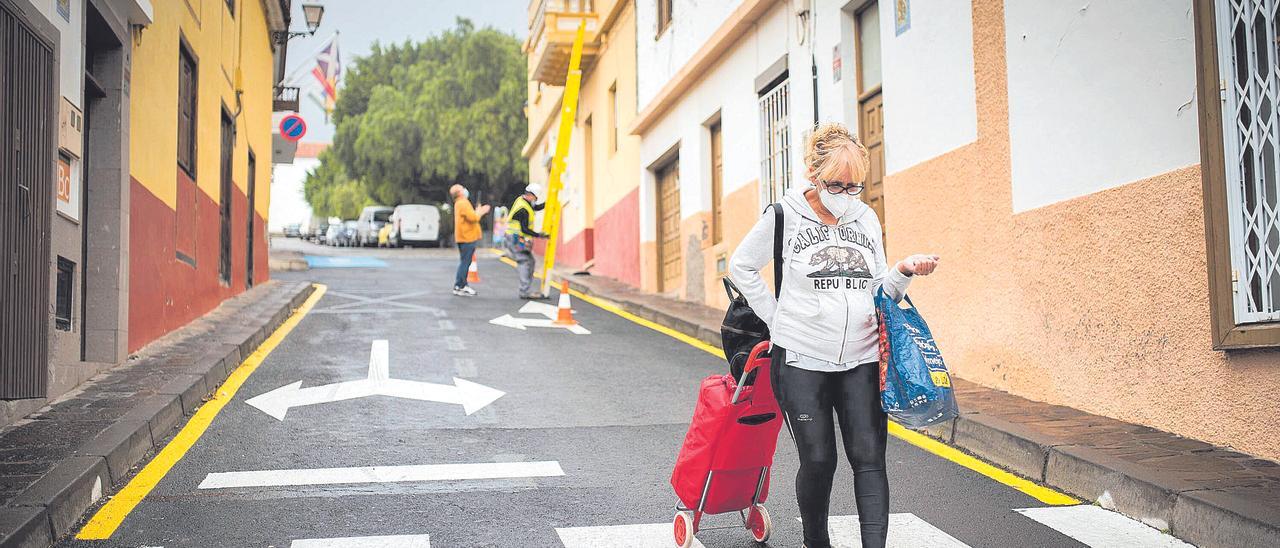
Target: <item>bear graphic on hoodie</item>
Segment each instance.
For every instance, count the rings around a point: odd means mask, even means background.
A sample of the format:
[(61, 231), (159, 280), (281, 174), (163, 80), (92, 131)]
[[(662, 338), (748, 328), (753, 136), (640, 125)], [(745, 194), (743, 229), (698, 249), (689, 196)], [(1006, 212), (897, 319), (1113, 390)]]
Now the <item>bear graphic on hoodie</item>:
[(809, 265), (813, 266), (822, 265), (820, 269), (806, 275), (810, 278), (847, 277), (862, 278), (871, 278), (872, 274), (861, 252), (851, 248), (832, 245), (815, 252), (810, 258)]

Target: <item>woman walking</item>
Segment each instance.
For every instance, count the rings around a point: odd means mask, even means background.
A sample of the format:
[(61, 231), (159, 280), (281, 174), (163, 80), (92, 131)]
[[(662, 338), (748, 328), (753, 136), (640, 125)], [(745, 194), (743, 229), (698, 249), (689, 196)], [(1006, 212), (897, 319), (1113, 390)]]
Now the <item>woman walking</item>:
[[(864, 548), (884, 547), (886, 541), (889, 499), (885, 460), (887, 420), (880, 403), (878, 368), (878, 326), (873, 298), (881, 287), (893, 300), (901, 300), (913, 276), (931, 274), (939, 263), (936, 255), (912, 255), (890, 267), (886, 264), (880, 222), (875, 212), (858, 198), (869, 167), (868, 152), (841, 123), (821, 124), (807, 139), (804, 159), (810, 184), (789, 190), (779, 204), (783, 211), (783, 226), (776, 228), (773, 213), (763, 215), (735, 251), (731, 261), (731, 275), (753, 309), (769, 325), (772, 338), (773, 382), (801, 461), (796, 480), (797, 502), (803, 520), (805, 548), (829, 548), (828, 513), (836, 460), (835, 420), (838, 424), (845, 452), (855, 474), (854, 490)], [(783, 284), (777, 299), (760, 272), (773, 258), (773, 230), (783, 230)]]

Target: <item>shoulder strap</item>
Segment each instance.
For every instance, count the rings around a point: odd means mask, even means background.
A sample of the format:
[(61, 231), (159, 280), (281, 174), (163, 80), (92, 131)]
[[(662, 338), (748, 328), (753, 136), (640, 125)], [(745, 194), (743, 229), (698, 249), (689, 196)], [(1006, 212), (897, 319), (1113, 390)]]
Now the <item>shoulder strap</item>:
[(783, 248), (783, 235), (785, 228), (782, 204), (773, 202), (772, 206), (774, 215), (775, 226), (774, 230), (773, 261), (775, 297), (780, 296), (783, 272), (782, 250)]

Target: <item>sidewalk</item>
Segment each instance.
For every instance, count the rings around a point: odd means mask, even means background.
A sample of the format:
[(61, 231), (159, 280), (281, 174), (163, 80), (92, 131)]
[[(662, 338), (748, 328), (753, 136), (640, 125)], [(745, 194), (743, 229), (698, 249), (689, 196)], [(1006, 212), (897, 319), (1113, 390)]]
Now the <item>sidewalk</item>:
[(230, 299), (205, 316), (145, 347), (123, 364), (99, 374), (65, 396), (0, 432), (0, 548), (48, 546), (58, 539), (72, 533), (82, 514), (131, 475), (135, 465), (163, 446), (207, 396), (313, 292), (311, 284), (269, 281)]
[[(925, 433), (1023, 476), (1145, 522), (1196, 545), (1206, 547), (1247, 547), (1280, 546), (1280, 464), (1154, 429), (1064, 407), (1036, 402), (955, 378), (955, 388), (962, 416)], [(575, 290), (610, 301), (631, 313), (720, 347), (719, 330), (724, 311), (642, 292), (618, 281), (601, 277), (561, 274)]]

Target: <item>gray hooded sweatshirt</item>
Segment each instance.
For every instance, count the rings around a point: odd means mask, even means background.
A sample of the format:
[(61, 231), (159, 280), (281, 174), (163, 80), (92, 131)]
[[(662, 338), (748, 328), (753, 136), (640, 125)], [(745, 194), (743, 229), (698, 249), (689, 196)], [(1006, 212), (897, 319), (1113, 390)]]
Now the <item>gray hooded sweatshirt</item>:
[(730, 264), (730, 275), (753, 309), (769, 326), (773, 343), (790, 351), (836, 364), (859, 364), (878, 360), (878, 329), (873, 298), (881, 287), (896, 301), (901, 300), (911, 279), (894, 268), (888, 268), (883, 248), (880, 222), (874, 211), (859, 200), (838, 220), (838, 226), (823, 225), (803, 194), (808, 187), (790, 189), (780, 202), (784, 210), (783, 245), (783, 283), (780, 296), (776, 299), (772, 287), (760, 273), (773, 257), (774, 213), (768, 210), (747, 234), (733, 254)]

